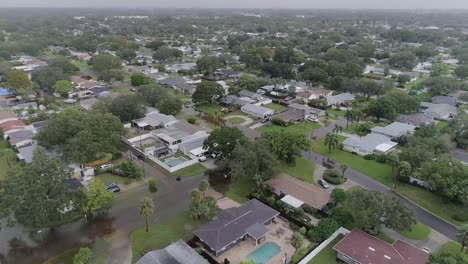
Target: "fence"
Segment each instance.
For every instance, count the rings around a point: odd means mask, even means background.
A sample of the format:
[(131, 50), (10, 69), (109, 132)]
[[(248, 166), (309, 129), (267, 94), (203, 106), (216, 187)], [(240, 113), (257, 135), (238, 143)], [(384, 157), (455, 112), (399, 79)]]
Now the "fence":
[(155, 157), (151, 155), (147, 155), (147, 157), (158, 165), (160, 166), (171, 173), (176, 172), (176, 171), (181, 169), (195, 164), (198, 163), (198, 160), (196, 159), (189, 160), (185, 162), (172, 167), (168, 166), (168, 165)]
[(350, 231), (345, 228), (341, 227), (333, 233), (329, 238), (324, 241), (311, 252), (298, 263), (299, 264), (306, 264), (311, 260), (320, 252), (332, 242), (337, 236), (341, 234), (344, 235), (348, 234)]

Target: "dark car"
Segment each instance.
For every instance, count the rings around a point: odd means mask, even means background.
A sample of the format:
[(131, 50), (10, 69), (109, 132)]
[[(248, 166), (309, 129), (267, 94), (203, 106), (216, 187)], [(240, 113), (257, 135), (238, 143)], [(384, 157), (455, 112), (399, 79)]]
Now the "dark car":
[(120, 188), (118, 186), (108, 189), (110, 191), (114, 193), (120, 192)]
[(119, 186), (115, 183), (110, 183), (107, 185), (107, 189), (109, 189), (114, 188)]

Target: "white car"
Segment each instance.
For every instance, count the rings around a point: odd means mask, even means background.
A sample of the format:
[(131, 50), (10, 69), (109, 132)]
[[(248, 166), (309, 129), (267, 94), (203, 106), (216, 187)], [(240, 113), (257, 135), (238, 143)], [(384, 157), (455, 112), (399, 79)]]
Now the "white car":
[(202, 155), (198, 157), (198, 160), (201, 162), (206, 161), (207, 157), (206, 159), (206, 156)]
[(318, 122), (318, 118), (315, 116), (309, 116), (307, 119), (308, 121), (313, 122)]
[(113, 165), (111, 164), (104, 164), (100, 166), (100, 169), (108, 169), (113, 167)]

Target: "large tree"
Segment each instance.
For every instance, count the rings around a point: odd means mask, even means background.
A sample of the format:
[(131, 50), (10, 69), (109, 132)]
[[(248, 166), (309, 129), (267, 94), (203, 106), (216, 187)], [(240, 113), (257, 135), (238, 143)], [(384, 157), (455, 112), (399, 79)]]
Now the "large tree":
[(89, 63), (93, 66), (93, 69), (101, 73), (114, 69), (121, 69), (122, 67), (122, 62), (119, 57), (107, 54), (100, 54), (93, 57), (92, 58)]
[(223, 65), (217, 57), (213, 56), (207, 56), (201, 58), (196, 62), (198, 70), (204, 74), (207, 75), (215, 74), (213, 73), (219, 68), (223, 66)]
[(224, 95), (224, 90), (220, 85), (215, 82), (207, 81), (202, 81), (202, 82), (198, 84), (195, 91), (192, 96), (193, 100), (197, 102), (204, 103), (217, 101), (219, 99)]
[(468, 65), (461, 65), (463, 66), (459, 66), (456, 70), (455, 68), (454, 72), (457, 76), (458, 78), (459, 76), (460, 80), (463, 80), (468, 77)]
[(404, 51), (392, 55), (389, 59), (389, 64), (394, 67), (398, 68), (402, 68), (411, 70), (417, 63), (417, 57), (411, 52)]
[(203, 147), (209, 152), (213, 154), (222, 158), (229, 158), (234, 150), (238, 144), (243, 144), (247, 142), (247, 139), (239, 129), (235, 128), (226, 127), (222, 127), (212, 131), (208, 138), (204, 142)]
[(67, 109), (48, 121), (48, 123), (41, 130), (37, 137), (40, 144), (48, 148), (52, 148), (63, 154), (64, 158), (70, 161), (82, 163), (90, 162), (104, 157), (109, 154), (114, 154), (118, 152), (121, 144), (121, 137), (126, 133), (118, 118), (110, 114), (93, 111), (89, 112), (82, 112), (76, 109)]
[(79, 68), (71, 63), (68, 58), (67, 58), (63, 56), (58, 56), (48, 61), (48, 66), (51, 68), (60, 69), (66, 74), (72, 74), (80, 70), (79, 69)]
[(420, 108), (420, 103), (419, 99), (415, 96), (410, 95), (403, 91), (399, 90), (392, 90), (385, 95), (385, 98), (392, 102), (393, 106), (395, 106), (395, 110), (399, 113), (401, 114), (405, 114), (419, 112)]
[(108, 209), (112, 206), (111, 203), (113, 196), (112, 192), (109, 191), (104, 184), (100, 179), (93, 179), (89, 184), (87, 189), (82, 189), (82, 194), (83, 200), (81, 204), (81, 211), (85, 214), (86, 220), (91, 215), (99, 211)]
[(34, 157), (31, 163), (25, 165), (17, 168), (0, 183), (0, 216), (6, 218), (13, 223), (17, 223), (35, 229), (54, 227), (62, 224), (63, 218), (61, 213), (70, 203), (73, 199), (73, 196), (69, 189), (68, 180), (70, 174), (61, 161), (49, 158), (44, 149), (38, 148), (34, 153)]
[(202, 192), (198, 189), (194, 189), (191, 193), (191, 202), (189, 208), (189, 212), (192, 217), (196, 219), (200, 219), (202, 217), (210, 218), (214, 216), (217, 210), (216, 200), (212, 197), (208, 196), (204, 196)]
[(365, 230), (376, 234), (382, 225), (393, 230), (408, 230), (416, 221), (413, 213), (410, 209), (403, 205), (401, 203), (398, 199), (376, 191), (359, 190), (351, 192), (348, 196), (347, 194), (346, 206), (352, 210), (354, 218), (360, 223)]
[(109, 112), (116, 116), (123, 122), (128, 122), (134, 119), (140, 118), (145, 115), (145, 108), (143, 103), (143, 99), (138, 95), (121, 95), (113, 100), (109, 107)]
[(54, 92), (59, 94), (63, 97), (67, 96), (75, 87), (75, 85), (69, 81), (67, 80), (60, 80), (55, 83), (53, 87), (52, 87)]
[(151, 79), (143, 73), (135, 73), (131, 75), (131, 84), (134, 86), (138, 86), (145, 85), (150, 83)]
[(27, 74), (22, 70), (11, 70), (7, 75), (6, 77), (7, 81), (6, 85), (10, 90), (15, 91), (17, 94), (22, 95), (26, 95), (33, 91), (31, 90), (32, 84)]
[(456, 142), (457, 147), (465, 149), (468, 149), (468, 114), (460, 114), (453, 120), (451, 124), (452, 132), (452, 137), (455, 142)]
[(296, 158), (301, 156), (303, 151), (308, 150), (310, 146), (310, 142), (307, 138), (305, 134), (297, 132), (284, 130), (282, 131), (269, 131), (263, 134), (262, 136), (265, 140), (269, 146), (272, 152), (280, 159), (290, 163), (295, 161)]
[(397, 116), (396, 106), (395, 106), (394, 102), (385, 97), (381, 97), (376, 100), (372, 101), (369, 105), (367, 110), (368, 114), (376, 118), (378, 122), (382, 118), (384, 118), (390, 121), (393, 121)]
[(433, 95), (444, 95), (449, 93), (460, 89), (463, 87), (463, 83), (454, 79), (455, 78), (443, 76), (439, 76), (437, 77), (432, 77), (422, 82), (421, 82), (420, 86), (429, 88), (429, 92)]
[(161, 113), (168, 115), (175, 115), (181, 111), (182, 107), (182, 100), (172, 93), (167, 91), (168, 90), (163, 90), (165, 91), (161, 93), (159, 97), (158, 103), (156, 104), (157, 110), (158, 108)]
[(31, 76), (31, 80), (38, 85), (41, 90), (51, 93), (53, 92), (53, 86), (59, 81), (63, 80), (67, 80), (69, 76), (63, 72), (63, 70), (59, 68), (46, 67), (42, 67), (32, 72)]
[(379, 96), (384, 94), (392, 88), (391, 83), (390, 83), (386, 81), (378, 81), (367, 79), (358, 79), (351, 82), (350, 82), (348, 90), (365, 96), (368, 98), (372, 96)]

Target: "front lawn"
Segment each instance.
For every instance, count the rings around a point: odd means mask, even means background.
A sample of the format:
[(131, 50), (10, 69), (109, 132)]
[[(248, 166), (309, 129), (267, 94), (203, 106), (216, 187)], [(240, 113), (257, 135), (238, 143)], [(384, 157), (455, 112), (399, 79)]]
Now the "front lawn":
[(201, 175), (205, 173), (206, 169), (204, 166), (199, 163), (197, 163), (179, 170), (174, 172), (175, 173), (171, 173), (176, 176), (189, 177)]
[(431, 229), (425, 225), (419, 222), (412, 226), (411, 230), (398, 231), (398, 233), (408, 238), (415, 240), (421, 240), (425, 239), (430, 235), (431, 231)]
[(207, 104), (198, 104), (195, 106), (195, 110), (205, 113), (205, 114), (214, 115), (221, 112), (221, 106), (217, 104), (209, 104), (205, 103)]
[(301, 157), (297, 158), (294, 164), (290, 164), (283, 162), (280, 163), (279, 170), (280, 172), (285, 173), (289, 175), (302, 180), (309, 183), (316, 184), (317, 184), (314, 179), (314, 176), (315, 164)]
[(310, 264), (334, 264), (339, 263), (336, 261), (337, 253), (333, 248), (344, 236), (343, 235), (339, 235), (332, 241), (322, 250), (313, 258), (307, 263)]
[(265, 125), (258, 128), (256, 129), (262, 133), (264, 133), (268, 131), (293, 131), (304, 134), (307, 136), (312, 130), (320, 128), (320, 125), (317, 123), (306, 121), (303, 122), (298, 124), (292, 125), (285, 127), (274, 125), (273, 124), (269, 126)]
[[(388, 165), (380, 163), (374, 160), (367, 160), (360, 156), (349, 152), (337, 149), (332, 149), (331, 153), (329, 153), (328, 148), (325, 144), (325, 138), (323, 138), (313, 144), (312, 149), (316, 152), (331, 159), (335, 160), (339, 162), (347, 165), (351, 168), (360, 172), (390, 187), (393, 183), (392, 176), (391, 167)], [(346, 137), (338, 135), (339, 143), (340, 145), (346, 138)]]
[(397, 186), (396, 191), (414, 202), (420, 206), (444, 219), (456, 225), (461, 225), (468, 222), (460, 222), (453, 219), (453, 216), (457, 214), (467, 210), (467, 208), (453, 203), (448, 202), (439, 196), (433, 193), (417, 187), (410, 185), (401, 183)]
[(337, 116), (344, 116), (346, 112), (346, 110), (339, 110), (331, 108), (327, 108), (329, 109), (326, 109), (326, 113), (331, 114)]
[(287, 107), (279, 104), (271, 103), (269, 104), (264, 105), (262, 106), (273, 110), (274, 110), (278, 112), (286, 111), (289, 108)]
[(255, 187), (255, 183), (252, 177), (245, 176), (235, 180), (229, 185), (228, 189), (224, 194), (229, 198), (240, 203), (244, 203), (248, 201), (249, 200), (247, 197)]
[(246, 121), (245, 119), (238, 117), (232, 117), (228, 119), (226, 119), (226, 120), (231, 123), (234, 124), (240, 124)]
[(130, 235), (133, 256), (132, 262), (134, 263), (143, 256), (146, 252), (163, 248), (180, 239), (185, 241), (188, 240), (194, 236), (192, 231), (209, 222), (209, 219), (196, 220), (190, 217), (188, 213), (186, 212), (180, 214), (175, 217), (161, 223), (150, 224), (149, 228), (149, 232), (145, 232), (145, 228), (143, 227), (135, 229)]

